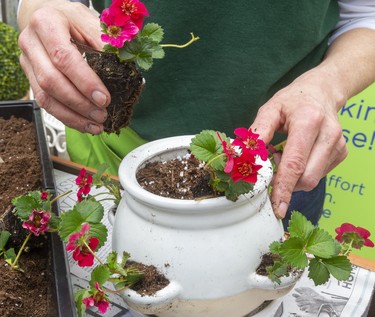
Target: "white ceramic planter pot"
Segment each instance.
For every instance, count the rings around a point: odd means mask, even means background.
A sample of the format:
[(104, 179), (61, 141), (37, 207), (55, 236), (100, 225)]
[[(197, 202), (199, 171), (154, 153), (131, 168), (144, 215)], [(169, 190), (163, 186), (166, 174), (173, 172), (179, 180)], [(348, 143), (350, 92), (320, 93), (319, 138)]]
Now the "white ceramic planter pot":
[(274, 284), (268, 278), (255, 273), (263, 254), (267, 253), (270, 242), (283, 238), (282, 224), (274, 215), (268, 195), (267, 188), (272, 176), (272, 168), (270, 162), (259, 161), (263, 166), (253, 191), (245, 196), (241, 196), (235, 203), (223, 197), (196, 201), (172, 199), (155, 195), (143, 189), (136, 180), (136, 171), (148, 161), (167, 160), (186, 153), (190, 143), (192, 136), (184, 136), (164, 139), (145, 144), (132, 152), (122, 161), (119, 170), (119, 177), (124, 190), (123, 198), (118, 207), (114, 222), (112, 242), (113, 249), (120, 254), (124, 251), (130, 252), (132, 260), (156, 266), (172, 282), (153, 296), (142, 296), (131, 290), (127, 290), (121, 294), (129, 307), (144, 314), (153, 314), (164, 317), (239, 317), (244, 316), (254, 310), (265, 301), (279, 298), (291, 290), (298, 277), (283, 279), (281, 285)]

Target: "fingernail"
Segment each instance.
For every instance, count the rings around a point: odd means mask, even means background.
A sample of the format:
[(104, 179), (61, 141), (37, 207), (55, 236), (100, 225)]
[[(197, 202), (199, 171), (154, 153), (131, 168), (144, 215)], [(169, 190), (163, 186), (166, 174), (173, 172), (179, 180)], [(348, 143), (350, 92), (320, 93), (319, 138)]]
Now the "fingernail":
[(288, 204), (284, 202), (281, 202), (278, 207), (277, 210), (277, 217), (280, 219), (284, 218), (286, 214), (288, 208)]
[(106, 112), (102, 110), (97, 109), (92, 111), (89, 114), (90, 118), (95, 121), (99, 123), (103, 123), (106, 120), (107, 114)]
[(97, 90), (92, 93), (92, 98), (95, 104), (102, 107), (103, 105), (104, 107), (107, 101), (107, 98), (105, 94)]
[(94, 124), (89, 124), (86, 129), (87, 132), (93, 134), (100, 134), (102, 132), (102, 128), (101, 127)]

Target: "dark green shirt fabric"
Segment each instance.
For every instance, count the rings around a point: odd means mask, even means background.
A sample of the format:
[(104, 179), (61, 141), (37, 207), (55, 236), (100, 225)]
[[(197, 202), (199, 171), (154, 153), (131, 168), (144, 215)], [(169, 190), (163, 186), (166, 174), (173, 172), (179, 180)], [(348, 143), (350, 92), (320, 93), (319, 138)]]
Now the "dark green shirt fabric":
[(225, 1), (175, 0), (171, 1), (145, 0), (150, 15), (144, 22), (155, 22), (161, 25), (165, 31), (164, 43), (183, 43), (188, 40), (191, 32), (200, 37), (199, 41), (184, 49), (165, 48), (166, 56), (161, 60), (155, 60), (152, 68), (143, 74), (146, 80), (146, 87), (135, 110), (131, 127), (145, 139), (150, 140), (173, 135), (197, 133), (204, 129), (214, 129), (233, 134), (233, 129), (240, 126), (247, 127), (251, 124), (260, 105), (272, 96), (275, 91), (286, 85), (296, 77), (320, 62), (327, 48), (327, 38), (338, 20), (338, 7), (336, 1), (326, 0), (290, 0), (286, 1), (274, 0), (247, 0)]
[[(166, 48), (164, 59), (154, 61), (153, 68), (142, 73), (146, 80), (146, 86), (135, 109), (130, 127), (142, 138), (147, 141), (175, 135), (195, 134), (205, 129), (220, 130), (233, 137), (233, 130), (237, 127), (249, 127), (255, 117), (258, 108), (278, 90), (288, 84), (299, 75), (320, 63), (327, 49), (327, 40), (338, 20), (339, 12), (336, 0), (238, 0), (234, 1), (164, 0), (144, 0), (150, 15), (144, 23), (153, 22), (161, 25), (165, 32), (163, 43), (183, 44), (190, 39), (190, 31), (201, 39), (184, 49)], [(101, 137), (97, 137), (121, 159), (126, 153), (121, 146), (113, 147), (114, 141), (110, 145)], [(101, 8), (109, 5), (110, 1), (99, 1), (93, 0), (94, 4), (102, 4)], [(82, 156), (82, 152), (77, 154), (70, 153), (72, 158), (78, 160)], [(90, 151), (99, 153), (94, 143), (90, 147)], [(91, 157), (79, 162), (87, 165)], [(94, 138), (79, 136), (82, 140), (85, 138), (93, 142)], [(272, 143), (280, 142), (282, 138), (276, 138)]]

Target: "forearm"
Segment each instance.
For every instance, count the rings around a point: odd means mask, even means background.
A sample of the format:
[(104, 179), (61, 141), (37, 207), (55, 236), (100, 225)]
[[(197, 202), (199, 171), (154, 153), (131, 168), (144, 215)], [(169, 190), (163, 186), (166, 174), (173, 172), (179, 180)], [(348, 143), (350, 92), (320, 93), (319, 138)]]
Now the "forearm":
[(22, 1), (19, 8), (18, 15), (18, 24), (21, 31), (27, 26), (30, 20), (30, 18), (35, 11), (43, 6), (45, 6), (50, 4), (63, 3), (68, 1), (66, 0), (22, 0)]
[[(325, 59), (318, 68), (331, 73), (332, 83), (335, 86), (331, 89), (337, 89), (344, 99), (344, 102), (361, 91), (375, 81), (375, 30), (367, 28), (355, 28), (344, 33), (337, 38), (331, 45), (326, 55)], [(342, 103), (337, 106), (340, 107), (344, 104)]]

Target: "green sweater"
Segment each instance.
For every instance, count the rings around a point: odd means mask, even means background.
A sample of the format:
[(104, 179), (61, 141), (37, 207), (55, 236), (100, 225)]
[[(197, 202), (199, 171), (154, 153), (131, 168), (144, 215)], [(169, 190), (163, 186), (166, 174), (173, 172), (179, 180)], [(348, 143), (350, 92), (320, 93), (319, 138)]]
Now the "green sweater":
[[(201, 39), (185, 49), (165, 48), (166, 56), (161, 60), (155, 60), (152, 68), (143, 74), (146, 80), (146, 86), (134, 111), (131, 126), (144, 140), (152, 140), (174, 135), (195, 134), (204, 129), (214, 129), (222, 131), (233, 137), (233, 128), (250, 126), (259, 107), (273, 95), (276, 91), (290, 83), (296, 77), (320, 63), (327, 49), (327, 40), (338, 20), (339, 13), (337, 1), (329, 0), (238, 0), (229, 2), (192, 0), (144, 0), (150, 15), (144, 22), (156, 22), (164, 28), (165, 34), (163, 43), (183, 44), (190, 39), (190, 31)], [(128, 151), (113, 148), (115, 141), (111, 141), (111, 149), (121, 159)], [(75, 155), (73, 159), (79, 160), (82, 155)], [(127, 142), (118, 138), (122, 144)]]

